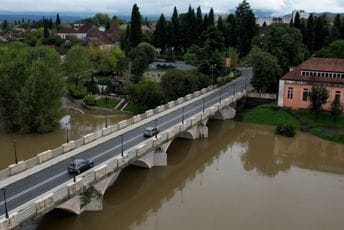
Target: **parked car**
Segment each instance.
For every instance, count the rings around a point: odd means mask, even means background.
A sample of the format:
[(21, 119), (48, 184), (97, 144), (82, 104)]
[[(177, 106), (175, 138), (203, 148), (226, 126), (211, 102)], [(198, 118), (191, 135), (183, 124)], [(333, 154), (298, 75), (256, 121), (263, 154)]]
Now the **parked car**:
[(158, 134), (160, 132), (157, 128), (153, 127), (148, 127), (144, 129), (144, 137), (151, 137)]
[(67, 169), (69, 173), (74, 174), (79, 174), (93, 167), (94, 163), (91, 161), (87, 159), (73, 159), (73, 161), (68, 165)]

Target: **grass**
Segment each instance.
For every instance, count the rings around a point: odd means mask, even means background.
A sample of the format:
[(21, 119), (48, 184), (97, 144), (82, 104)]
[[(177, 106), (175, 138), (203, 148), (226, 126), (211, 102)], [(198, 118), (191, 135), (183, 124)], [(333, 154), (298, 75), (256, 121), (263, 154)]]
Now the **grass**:
[[(255, 108), (244, 113), (242, 120), (244, 122), (276, 126), (280, 124), (288, 124), (292, 125), (296, 129), (300, 130), (300, 124), (306, 125), (310, 128), (309, 132), (313, 135), (326, 140), (332, 141), (338, 143), (344, 143), (344, 114), (342, 113), (337, 119), (336, 125), (332, 118), (330, 113), (324, 111), (320, 113), (318, 117), (315, 114), (308, 110), (293, 110), (288, 113), (288, 112), (284, 110), (273, 105), (262, 105)], [(295, 116), (291, 115), (290, 113), (295, 114)]]
[(344, 116), (343, 112), (337, 119), (337, 121), (335, 124), (332, 117), (330, 113), (324, 111), (320, 112), (318, 117), (316, 117), (316, 114), (308, 110), (301, 109), (299, 110), (295, 110), (295, 115), (300, 118), (300, 119), (303, 123), (307, 123), (309, 126), (314, 127), (330, 127), (334, 128), (336, 127), (340, 127), (344, 128)]
[(283, 110), (276, 107), (277, 106), (269, 105), (261, 105), (251, 110), (247, 111), (244, 115), (242, 119), (243, 122), (260, 124), (276, 126), (280, 124), (288, 124), (292, 125), (295, 129), (300, 129), (300, 122), (294, 117)]
[(116, 99), (111, 99), (109, 98), (107, 102), (107, 104), (104, 98), (102, 98), (97, 100), (96, 101), (96, 106), (98, 107), (110, 109), (113, 109), (119, 104), (120, 100)]
[(142, 113), (146, 110), (143, 106), (134, 104), (135, 103), (129, 102), (129, 104), (125, 107), (124, 111), (133, 113), (137, 114)]

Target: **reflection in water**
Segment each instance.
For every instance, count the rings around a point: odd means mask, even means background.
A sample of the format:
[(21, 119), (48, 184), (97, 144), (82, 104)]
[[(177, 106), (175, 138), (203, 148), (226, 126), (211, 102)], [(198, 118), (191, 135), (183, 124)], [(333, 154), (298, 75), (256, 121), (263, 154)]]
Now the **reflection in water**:
[(116, 183), (107, 190), (103, 204), (104, 211), (98, 212), (86, 212), (79, 216), (75, 216), (56, 210), (46, 215), (38, 229), (177, 229), (342, 229), (344, 222), (342, 215), (344, 208), (343, 190), (344, 186), (344, 146), (324, 141), (309, 135), (300, 133), (294, 138), (286, 138), (274, 135), (271, 127), (244, 124), (227, 121), (225, 122), (209, 122), (209, 140), (175, 140), (168, 151), (168, 167), (155, 167), (148, 170), (135, 167), (129, 167), (122, 171)]
[[(14, 163), (14, 150), (12, 140), (16, 139), (16, 146), (19, 160), (29, 159), (37, 154), (46, 150), (55, 148), (66, 142), (66, 123), (67, 123), (70, 140), (77, 139), (82, 136), (100, 129), (104, 127), (105, 122), (104, 113), (95, 111), (88, 111), (84, 114), (71, 109), (68, 109), (65, 116), (60, 120), (59, 125), (53, 132), (41, 135), (39, 134), (24, 134), (0, 133), (0, 169), (6, 168), (10, 164)], [(130, 114), (118, 112), (108, 113), (108, 119), (109, 125), (113, 124), (130, 117)]]

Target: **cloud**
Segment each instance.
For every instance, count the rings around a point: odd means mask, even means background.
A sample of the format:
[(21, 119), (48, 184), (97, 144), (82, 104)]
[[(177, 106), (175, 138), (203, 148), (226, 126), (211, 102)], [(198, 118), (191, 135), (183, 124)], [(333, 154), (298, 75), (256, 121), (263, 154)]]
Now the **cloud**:
[[(158, 15), (162, 13), (169, 15), (171, 14), (174, 6), (177, 6), (179, 12), (185, 12), (190, 4), (195, 8), (201, 6), (203, 12), (207, 12), (212, 6), (216, 12), (220, 12), (224, 13), (235, 9), (241, 0), (232, 1), (224, 0), (195, 0), (191, 1), (179, 0), (162, 1), (150, 0), (129, 0), (125, 1), (121, 0), (61, 0), (58, 1), (54, 0), (1, 0), (1, 10), (6, 11), (25, 11), (38, 12), (38, 11), (49, 12), (105, 12), (117, 14), (130, 14), (133, 3), (137, 3), (140, 8), (141, 13), (145, 15)], [(303, 9), (309, 12), (321, 12), (325, 11), (338, 12), (344, 12), (344, 0), (312, 0), (311, 5), (309, 0), (250, 0), (248, 1), (253, 9), (258, 9), (272, 11), (276, 14), (282, 14), (289, 13), (294, 9)]]

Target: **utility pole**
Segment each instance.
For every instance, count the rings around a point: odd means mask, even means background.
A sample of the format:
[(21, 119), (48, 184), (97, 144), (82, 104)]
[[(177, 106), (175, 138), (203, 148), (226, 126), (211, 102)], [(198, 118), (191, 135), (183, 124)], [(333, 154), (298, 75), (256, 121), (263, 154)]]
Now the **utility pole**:
[(5, 218), (8, 219), (9, 217), (7, 205), (6, 194), (6, 188), (1, 188), (0, 190), (3, 191), (4, 202), (5, 210)]
[(14, 150), (15, 164), (18, 164), (17, 152), (16, 145), (16, 139), (15, 139), (12, 141), (13, 143)]

